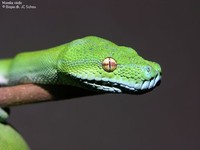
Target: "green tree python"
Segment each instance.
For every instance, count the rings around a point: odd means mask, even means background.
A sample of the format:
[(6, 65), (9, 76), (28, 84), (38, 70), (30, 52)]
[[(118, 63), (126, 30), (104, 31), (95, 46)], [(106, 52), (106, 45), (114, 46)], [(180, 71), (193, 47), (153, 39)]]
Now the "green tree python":
[[(93, 36), (88, 36), (81, 39), (78, 39), (63, 45), (47, 49), (30, 52), (24, 52), (17, 55), (11, 59), (0, 59), (0, 85), (5, 86), (10, 86), (29, 83), (39, 84), (62, 85), (67, 85), (84, 88), (90, 90), (94, 90), (113, 93), (126, 93), (135, 94), (153, 89), (161, 79), (161, 68), (158, 63), (146, 60), (140, 56), (138, 54), (135, 50), (129, 47), (119, 46), (105, 39)], [(0, 150), (26, 150), (30, 149), (21, 135), (6, 122), (8, 115), (4, 109), (0, 108)]]

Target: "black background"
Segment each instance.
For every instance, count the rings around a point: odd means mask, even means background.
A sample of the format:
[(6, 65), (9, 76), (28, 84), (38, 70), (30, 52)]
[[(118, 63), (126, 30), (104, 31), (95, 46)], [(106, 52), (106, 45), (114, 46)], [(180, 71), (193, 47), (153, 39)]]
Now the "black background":
[(21, 1), (30, 5), (36, 5), (38, 9), (30, 10), (10, 10), (0, 8), (0, 52), (1, 58), (11, 57), (20, 52), (25, 51), (29, 51), (52, 47), (88, 35), (94, 35), (106, 38), (120, 45), (125, 45), (135, 48), (142, 57), (161, 63), (163, 71), (163, 76), (161, 85), (150, 93), (138, 96), (122, 94), (117, 95), (109, 94), (96, 96), (77, 98), (63, 101), (35, 104), (13, 107), (11, 108), (12, 114), (9, 120), (20, 132), (26, 139), (33, 150), (52, 150), (56, 149), (63, 150), (134, 150), (132, 149), (141, 150), (200, 150), (200, 79), (199, 59), (200, 25), (200, 1), (194, 0), (187, 1), (181, 0), (168, 1), (158, 0), (103, 0), (99, 1), (91, 0), (49, 0), (47, 1), (31, 0), (29, 1)]

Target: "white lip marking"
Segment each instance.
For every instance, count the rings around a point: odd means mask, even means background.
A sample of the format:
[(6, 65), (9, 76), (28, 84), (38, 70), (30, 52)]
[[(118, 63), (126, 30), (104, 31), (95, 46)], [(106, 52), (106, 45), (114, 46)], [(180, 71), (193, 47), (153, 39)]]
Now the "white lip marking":
[[(107, 86), (106, 84), (102, 85), (98, 85), (97, 83), (91, 83), (87, 81), (84, 81), (84, 83), (93, 87), (100, 90), (108, 91), (113, 92), (120, 93), (123, 91), (119, 88), (113, 86), (118, 85), (125, 88), (130, 90), (133, 91), (143, 90), (150, 89), (156, 86), (156, 84), (160, 81), (161, 77), (161, 76), (159, 73), (157, 76), (152, 79), (148, 81), (144, 81), (143, 83), (132, 84), (128, 83), (130, 84), (125, 83), (127, 84), (119, 84), (119, 81), (118, 84), (114, 82), (116, 81), (114, 80), (115, 81), (107, 79), (107, 80), (112, 83), (112, 86)], [(108, 81), (103, 81), (106, 83)], [(1, 80), (1, 76), (0, 78)]]
[(155, 78), (154, 87), (160, 79), (160, 75), (157, 75), (156, 80)]
[(149, 86), (150, 81), (145, 81), (142, 86), (141, 89), (142, 90), (147, 89)]
[(153, 87), (155, 80), (155, 78), (154, 78), (150, 81), (149, 88), (149, 89)]
[(108, 91), (113, 92), (118, 92), (118, 93), (122, 92), (121, 89), (119, 89), (114, 87), (110, 87), (102, 85), (99, 85), (94, 83), (90, 83), (86, 81), (83, 82), (86, 84), (92, 86), (95, 88), (99, 89), (100, 90)]
[(130, 88), (130, 90), (134, 90), (135, 92), (135, 89), (134, 88)]
[(135, 90), (136, 89), (140, 89), (142, 85), (141, 83), (138, 83), (134, 85)]
[(121, 90), (117, 88), (113, 87), (112, 87), (115, 91), (121, 93)]

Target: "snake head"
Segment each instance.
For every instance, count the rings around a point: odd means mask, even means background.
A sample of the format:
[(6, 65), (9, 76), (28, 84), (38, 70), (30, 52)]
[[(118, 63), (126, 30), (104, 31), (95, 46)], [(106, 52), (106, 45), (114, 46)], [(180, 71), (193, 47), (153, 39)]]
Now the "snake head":
[[(127, 47), (123, 46), (119, 46), (107, 40), (98, 37), (90, 36), (84, 38), (73, 41), (67, 45), (66, 50), (61, 53), (59, 57), (58, 68), (59, 68), (58, 73), (62, 74), (60, 77), (60, 81), (72, 84), (75, 86), (83, 87), (89, 89), (96, 90), (104, 92), (125, 93), (142, 93), (153, 89), (160, 82), (161, 78), (161, 66), (157, 63), (146, 60), (140, 56), (138, 54), (134, 49)], [(71, 77), (70, 82), (65, 76)]]

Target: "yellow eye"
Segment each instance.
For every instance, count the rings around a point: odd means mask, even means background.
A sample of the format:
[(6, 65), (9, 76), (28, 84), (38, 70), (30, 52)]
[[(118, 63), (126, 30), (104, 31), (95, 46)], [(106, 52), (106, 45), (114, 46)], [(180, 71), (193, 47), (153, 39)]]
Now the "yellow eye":
[(114, 71), (117, 67), (117, 63), (113, 58), (109, 57), (108, 57), (104, 59), (102, 63), (102, 67), (105, 71), (110, 72)]

